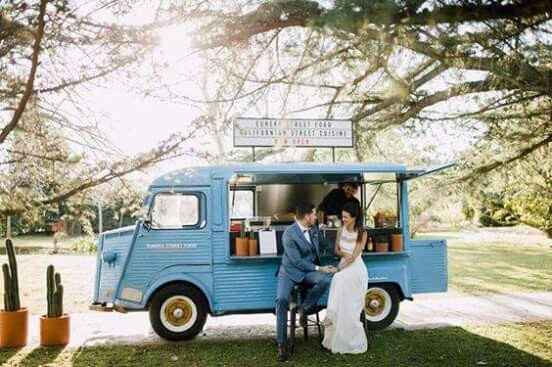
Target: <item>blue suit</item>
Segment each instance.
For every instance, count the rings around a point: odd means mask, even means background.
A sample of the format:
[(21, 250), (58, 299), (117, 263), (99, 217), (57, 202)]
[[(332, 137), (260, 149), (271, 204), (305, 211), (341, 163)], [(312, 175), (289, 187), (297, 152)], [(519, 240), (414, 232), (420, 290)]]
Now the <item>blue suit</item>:
[(287, 343), (287, 331), (289, 300), (291, 291), (296, 284), (301, 284), (309, 288), (307, 295), (303, 303), (303, 308), (307, 311), (316, 305), (321, 297), (329, 288), (331, 281), (331, 274), (323, 273), (315, 270), (315, 266), (319, 264), (321, 232), (316, 228), (311, 228), (309, 231), (311, 242), (308, 241), (298, 224), (295, 223), (286, 229), (282, 237), (284, 252), (282, 258), (282, 263), (279, 269), (278, 276), (278, 284), (276, 302), (277, 330), (277, 340), (278, 344), (283, 345)]

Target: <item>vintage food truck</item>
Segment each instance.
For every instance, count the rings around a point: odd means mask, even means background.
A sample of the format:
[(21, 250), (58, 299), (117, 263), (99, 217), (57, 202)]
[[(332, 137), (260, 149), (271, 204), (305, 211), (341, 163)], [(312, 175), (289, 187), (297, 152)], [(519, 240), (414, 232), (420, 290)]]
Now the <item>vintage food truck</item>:
[[(367, 215), (364, 222), (371, 241), (379, 244), (377, 252), (372, 245), (362, 255), (369, 271), (369, 286), (366, 291), (364, 315), (368, 328), (379, 329), (389, 326), (398, 314), (400, 301), (413, 299), (413, 294), (447, 291), (447, 251), (445, 240), (412, 240), (409, 235), (408, 181), (440, 169), (410, 169), (403, 165), (391, 164), (341, 164), (290, 163), (270, 164), (251, 163), (246, 164), (182, 169), (162, 176), (152, 183), (145, 201), (146, 216), (135, 225), (102, 233), (98, 238), (97, 265), (92, 309), (127, 311), (149, 310), (150, 321), (155, 332), (164, 338), (172, 340), (190, 339), (201, 331), (208, 315), (215, 316), (245, 313), (273, 313), (277, 282), (276, 273), (282, 253), (281, 234), (294, 221), (290, 213), (297, 201), (310, 201), (317, 206), (328, 192), (344, 182), (356, 182), (360, 188), (357, 195), (366, 213), (371, 211), (370, 205), (382, 186), (388, 187), (393, 194), (395, 216), (387, 224), (373, 223)], [(335, 263), (333, 251), (337, 228), (325, 225), (321, 255), (322, 263)], [(245, 227), (258, 243), (255, 253), (237, 256), (236, 245)], [(391, 251), (385, 245), (393, 234), (402, 236), (402, 246)]]

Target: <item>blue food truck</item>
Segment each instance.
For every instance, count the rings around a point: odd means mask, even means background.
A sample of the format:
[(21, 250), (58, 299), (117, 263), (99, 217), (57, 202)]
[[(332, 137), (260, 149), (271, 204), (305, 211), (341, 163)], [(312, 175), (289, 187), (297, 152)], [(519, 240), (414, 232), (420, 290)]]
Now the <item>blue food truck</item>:
[[(97, 264), (92, 309), (126, 311), (148, 310), (153, 330), (162, 337), (171, 340), (185, 340), (193, 337), (201, 331), (208, 315), (217, 316), (232, 314), (273, 312), (277, 282), (276, 273), (282, 253), (281, 234), (294, 221), (290, 211), (298, 201), (309, 201), (317, 205), (327, 193), (343, 182), (356, 182), (360, 189), (356, 195), (367, 214), (373, 201), (385, 186), (393, 196), (394, 215), (383, 223), (364, 217), (370, 240), (362, 256), (369, 270), (369, 285), (365, 295), (364, 317), (368, 328), (381, 329), (391, 324), (397, 316), (401, 300), (411, 300), (416, 293), (443, 292), (447, 291), (447, 251), (445, 239), (414, 240), (409, 237), (408, 181), (447, 167), (428, 169), (411, 169), (403, 165), (366, 163), (350, 164), (285, 163), (273, 164), (249, 163), (235, 165), (188, 168), (165, 174), (152, 182), (145, 200), (145, 216), (134, 225), (102, 233), (98, 239)], [(338, 223), (322, 225), (325, 239), (321, 256), (323, 264), (336, 262), (333, 252)], [(244, 225), (258, 243), (252, 254), (236, 253), (236, 243), (243, 235)], [(389, 251), (392, 235), (398, 236), (403, 243)]]

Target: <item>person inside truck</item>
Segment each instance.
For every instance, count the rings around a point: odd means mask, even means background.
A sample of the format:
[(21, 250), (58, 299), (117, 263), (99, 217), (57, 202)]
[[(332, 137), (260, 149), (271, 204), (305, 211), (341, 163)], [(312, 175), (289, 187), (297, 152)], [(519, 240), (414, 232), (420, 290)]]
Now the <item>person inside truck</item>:
[(355, 196), (358, 191), (359, 184), (355, 182), (346, 182), (338, 184), (338, 187), (329, 192), (318, 206), (318, 218), (320, 222), (327, 224), (328, 216), (335, 216), (341, 219), (342, 211), (343, 208), (347, 202), (354, 202), (360, 206), (360, 201)]

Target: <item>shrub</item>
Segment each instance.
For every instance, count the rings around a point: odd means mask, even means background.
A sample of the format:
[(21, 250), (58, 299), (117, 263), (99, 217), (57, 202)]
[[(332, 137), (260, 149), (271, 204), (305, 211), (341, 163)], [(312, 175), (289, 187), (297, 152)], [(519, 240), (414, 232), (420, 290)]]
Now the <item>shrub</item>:
[(83, 237), (85, 238), (81, 238), (74, 241), (71, 247), (72, 251), (83, 254), (94, 254), (97, 250), (97, 248), (95, 240), (93, 237)]

